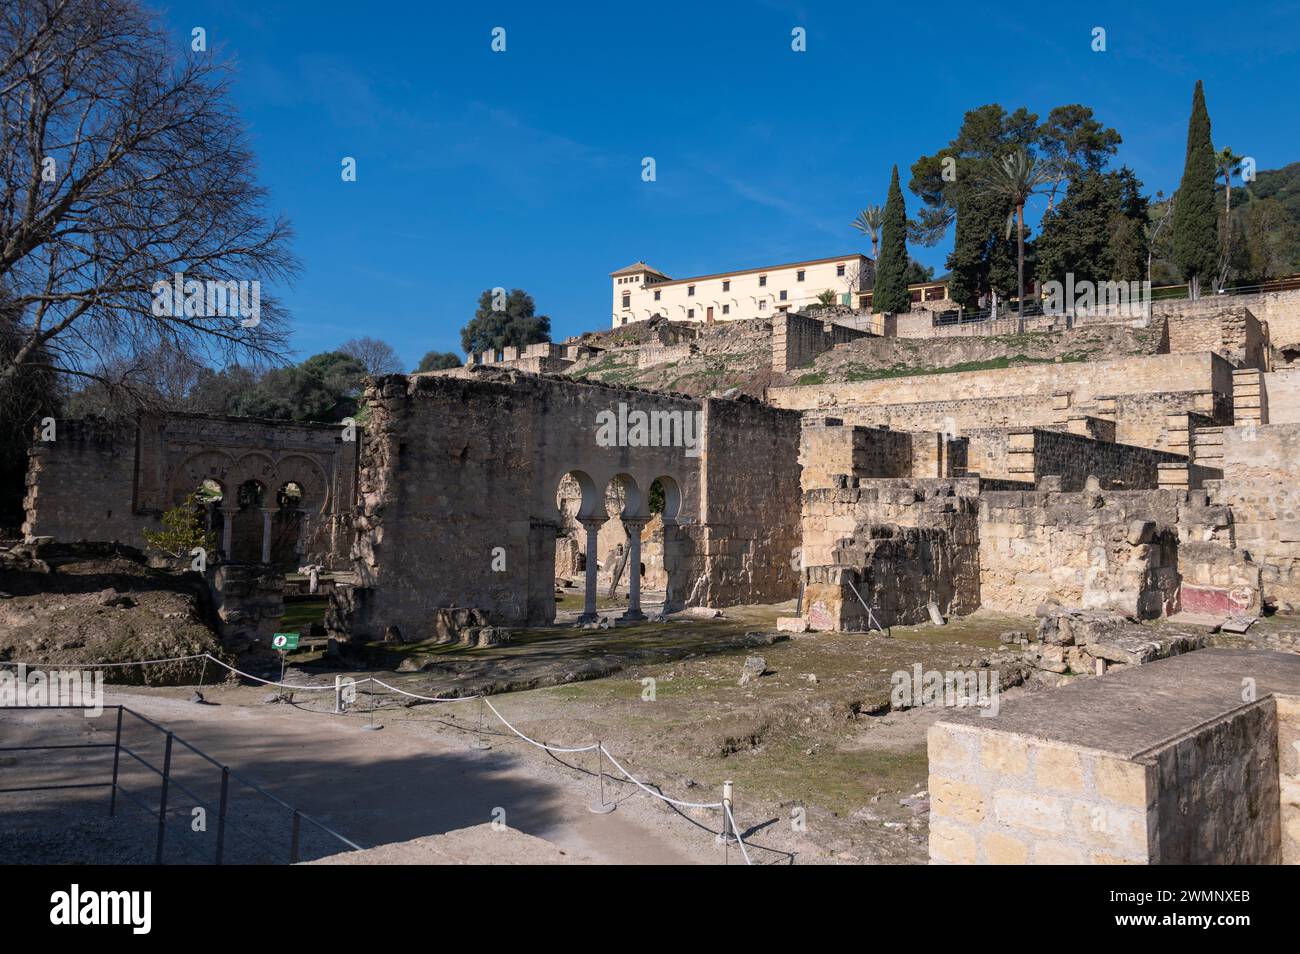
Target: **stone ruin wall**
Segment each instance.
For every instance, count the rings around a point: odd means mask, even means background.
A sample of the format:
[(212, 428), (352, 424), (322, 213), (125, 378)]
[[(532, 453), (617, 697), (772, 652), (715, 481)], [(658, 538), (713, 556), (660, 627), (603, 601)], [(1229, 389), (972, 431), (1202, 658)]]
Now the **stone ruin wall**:
[(137, 431), (134, 424), (111, 423), (96, 419), (57, 421), (55, 442), (36, 441), (30, 449), (24, 502), (25, 520), (21, 530), (26, 538), (45, 536), (68, 542), (86, 539), (89, 532), (106, 541), (116, 540), (143, 549), (142, 529), (158, 527), (157, 519), (134, 513)]
[[(1274, 347), (1300, 343), (1300, 289), (1251, 295), (1232, 295), (1230, 308), (1244, 307), (1260, 322), (1267, 326), (1268, 336)], [(1152, 316), (1193, 319), (1214, 315), (1224, 310), (1225, 302), (1220, 296), (1208, 296), (1196, 301), (1178, 300), (1152, 302)]]
[[(293, 526), (293, 547), (303, 560), (333, 567), (346, 565), (351, 544), (350, 516), (353, 503), (357, 443), (344, 441), (341, 427), (190, 414), (143, 415), (135, 424), (113, 424), (93, 419), (57, 421), (55, 442), (36, 441), (30, 449), (23, 533), (29, 537), (50, 536), (66, 542), (85, 539), (114, 540), (145, 549), (144, 529), (159, 529), (162, 512), (180, 503), (206, 479), (218, 481), (229, 499), (246, 480), (259, 480), (270, 499), (286, 483), (295, 482), (305, 491), (302, 524)], [(240, 513), (234, 521), (232, 538), (261, 537), (261, 514)], [(217, 525), (218, 546), (222, 529)]]
[[(392, 625), (404, 640), (428, 638), (438, 609), (466, 605), (483, 609), (495, 625), (540, 625), (553, 621), (556, 539), (563, 526), (555, 496), (565, 474), (583, 470), (598, 494), (616, 474), (627, 473), (644, 493), (656, 477), (670, 477), (680, 492), (681, 508), (664, 526), (663, 576), (672, 601), (696, 606), (779, 601), (795, 596), (798, 581), (789, 554), (798, 544), (799, 470), (797, 460), (799, 416), (746, 400), (698, 400), (625, 388), (497, 371), (480, 371), (464, 376), (390, 376), (372, 381), (365, 398), (371, 414), (361, 464), (357, 559), (361, 588), (343, 597), (334, 621), (358, 638), (378, 638)], [(596, 443), (597, 415), (621, 403), (637, 409), (701, 413), (702, 453), (690, 457), (682, 447), (601, 447)], [(492, 548), (505, 549), (507, 571), (491, 570)]]
[(858, 596), (870, 604), (879, 626), (915, 624), (929, 619), (928, 604), (933, 600), (944, 614), (966, 615), (980, 606), (980, 570), (975, 501), (979, 482), (975, 480), (842, 478), (836, 487), (811, 489), (803, 495), (803, 560), (806, 571), (804, 614), (812, 629), (867, 630), (869, 622)]

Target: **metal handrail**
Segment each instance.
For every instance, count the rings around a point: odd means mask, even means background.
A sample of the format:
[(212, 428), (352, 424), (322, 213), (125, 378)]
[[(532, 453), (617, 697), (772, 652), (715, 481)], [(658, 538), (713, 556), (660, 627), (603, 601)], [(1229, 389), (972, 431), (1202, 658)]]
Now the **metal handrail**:
[[(265, 856), (273, 857), (251, 833), (240, 830), (228, 813), (229, 784), (232, 779), (259, 795), (291, 812), (289, 864), (299, 862), (301, 825), (304, 820), (352, 850), (362, 850), (359, 845), (238, 773), (154, 721), (123, 705), (110, 705), (103, 708), (117, 710), (114, 742), (51, 745), (9, 746), (0, 749), (10, 752), (83, 749), (114, 749), (111, 781), (101, 782), (0, 788), (0, 794), (85, 788), (111, 788), (109, 815), (116, 816), (117, 794), (121, 793), (159, 822), (155, 851), (155, 864), (162, 864), (168, 811), (167, 800), (170, 787), (174, 786), (210, 813), (214, 808), (171, 774), (173, 744), (178, 743), (222, 772), (219, 805), (216, 809), (217, 824), (215, 864), (223, 864), (227, 828), (247, 839)], [(163, 764), (161, 770), (122, 742), (123, 713), (130, 714), (165, 736)], [(156, 812), (119, 782), (119, 776), (122, 752), (162, 779)], [(20, 711), (84, 710), (81, 706), (22, 707)]]

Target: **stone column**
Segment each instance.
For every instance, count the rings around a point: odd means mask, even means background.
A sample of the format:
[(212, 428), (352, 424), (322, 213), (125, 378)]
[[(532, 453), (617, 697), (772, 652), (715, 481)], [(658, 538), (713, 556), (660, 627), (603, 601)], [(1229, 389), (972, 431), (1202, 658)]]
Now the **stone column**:
[(271, 563), (271, 533), (272, 519), (274, 511), (270, 509), (263, 508), (261, 511), (263, 518), (263, 529), (261, 563)]
[(301, 560), (306, 553), (306, 549), (308, 522), (308, 510), (300, 508), (295, 511), (297, 513), (299, 522), (299, 528), (295, 550), (296, 559)]
[(223, 504), (220, 509), (222, 514), (223, 522), (221, 546), (224, 560), (229, 562), (233, 559), (232, 550), (233, 520), (238, 508), (233, 508)]
[(584, 610), (578, 620), (579, 623), (594, 622), (600, 618), (597, 609), (597, 558), (599, 530), (605, 521), (605, 518), (580, 518), (580, 522), (586, 531), (585, 587)]
[(641, 532), (649, 519), (644, 517), (631, 518), (625, 517), (621, 520), (628, 535), (629, 553), (629, 579), (628, 588), (629, 606), (621, 618), (627, 621), (642, 621), (646, 619), (640, 605), (640, 592)]

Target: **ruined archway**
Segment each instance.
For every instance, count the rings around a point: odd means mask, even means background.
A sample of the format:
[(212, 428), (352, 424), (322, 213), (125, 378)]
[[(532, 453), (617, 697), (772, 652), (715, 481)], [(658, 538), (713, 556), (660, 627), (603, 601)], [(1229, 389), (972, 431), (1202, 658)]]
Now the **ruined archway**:
[(264, 531), (264, 513), (266, 509), (266, 487), (259, 480), (250, 478), (240, 483), (236, 489), (233, 512), (230, 516), (231, 524), (231, 544), (228, 556), (232, 562), (262, 562)]

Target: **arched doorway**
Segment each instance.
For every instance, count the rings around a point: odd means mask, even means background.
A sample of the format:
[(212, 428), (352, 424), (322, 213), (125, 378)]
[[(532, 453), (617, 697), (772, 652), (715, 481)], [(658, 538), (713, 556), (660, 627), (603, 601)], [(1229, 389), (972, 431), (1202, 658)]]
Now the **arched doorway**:
[(265, 498), (266, 490), (263, 484), (255, 479), (248, 479), (236, 489), (236, 509), (232, 519), (232, 535), (230, 559), (234, 562), (261, 562), (263, 554)]
[(275, 509), (271, 525), (271, 563), (284, 570), (294, 571), (300, 564), (305, 516), (307, 504), (302, 486), (295, 481), (287, 481), (276, 492)]

